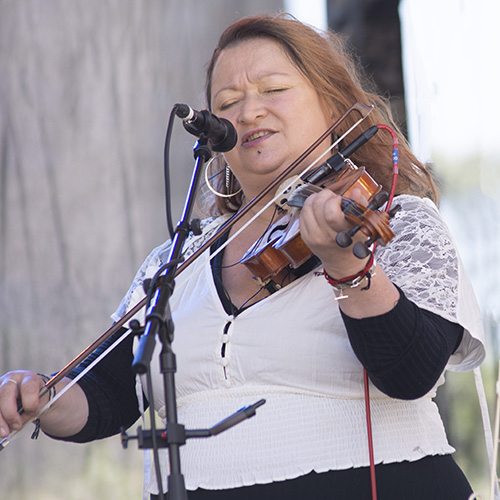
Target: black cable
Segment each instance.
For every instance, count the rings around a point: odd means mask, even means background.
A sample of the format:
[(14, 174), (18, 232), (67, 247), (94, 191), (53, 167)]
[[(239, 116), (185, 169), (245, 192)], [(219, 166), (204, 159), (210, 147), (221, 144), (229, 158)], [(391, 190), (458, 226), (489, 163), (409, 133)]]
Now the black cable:
[(165, 139), (164, 154), (164, 172), (165, 194), (165, 198), (166, 218), (170, 239), (173, 239), (174, 233), (174, 229), (172, 219), (171, 203), (170, 184), (170, 171), (169, 154), (171, 137), (172, 135), (173, 125), (176, 115), (176, 106), (174, 106), (170, 115)]

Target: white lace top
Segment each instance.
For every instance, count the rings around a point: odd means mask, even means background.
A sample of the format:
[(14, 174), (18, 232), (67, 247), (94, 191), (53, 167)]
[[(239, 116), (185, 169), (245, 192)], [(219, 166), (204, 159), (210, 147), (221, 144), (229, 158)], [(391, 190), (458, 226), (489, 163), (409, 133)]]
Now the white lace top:
[[(267, 404), (258, 409), (256, 416), (215, 437), (189, 440), (181, 449), (181, 462), (187, 488), (222, 489), (293, 478), (308, 473), (369, 465), (365, 418), (362, 367), (351, 349), (333, 292), (320, 272), (311, 272), (234, 317), (227, 315), (218, 297), (210, 268), (209, 253), (205, 253), (178, 277), (171, 304), (175, 326), (174, 350), (178, 366), (176, 381), (179, 422), (190, 429), (211, 427), (240, 408), (264, 398)], [(451, 358), (447, 369), (461, 371), (477, 367), (484, 358), (481, 318), (473, 293), (448, 230), (431, 202), (404, 194), (395, 200), (403, 208), (390, 223), (396, 235), (387, 247), (379, 247), (376, 252), (378, 262), (393, 281), (419, 306), (464, 326), (465, 333), (458, 349)], [(437, 408), (432, 400), (435, 390), (416, 401), (393, 400), (370, 385), (375, 457), (377, 463), (419, 459), (426, 455), (452, 453)], [(168, 255), (168, 243), (154, 250), (146, 260), (113, 318), (117, 320), (143, 297), (142, 279), (152, 276)], [(206, 222), (203, 235), (191, 238), (186, 248), (190, 254), (221, 224), (222, 218)], [(165, 417), (162, 382), (159, 376), (154, 381), (156, 409), (161, 417)], [(145, 490), (157, 494), (154, 475), (147, 458), (145, 465)], [(161, 453), (165, 479), (168, 471), (167, 454)], [(154, 353), (152, 372), (159, 373), (158, 356)], [(445, 380), (442, 376), (436, 387)]]

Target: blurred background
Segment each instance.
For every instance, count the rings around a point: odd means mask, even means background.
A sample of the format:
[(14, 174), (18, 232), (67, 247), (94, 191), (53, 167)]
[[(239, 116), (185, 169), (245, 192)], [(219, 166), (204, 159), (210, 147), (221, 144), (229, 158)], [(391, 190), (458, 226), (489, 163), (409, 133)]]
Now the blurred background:
[[(453, 232), (475, 289), (484, 319), (489, 354), (482, 371), (491, 414), (494, 407), (498, 360), (498, 332), (500, 320), (500, 268), (497, 255), (500, 241), (500, 171), (498, 111), (498, 54), (500, 35), (495, 25), (500, 13), (498, 0), (305, 0), (301, 1), (255, 0), (142, 0), (0, 0), (0, 373), (21, 367), (47, 373), (58, 371), (111, 325), (109, 316), (117, 306), (147, 253), (166, 239), (163, 173), (163, 145), (168, 117), (174, 103), (183, 102), (202, 110), (205, 106), (202, 93), (204, 67), (223, 28), (241, 16), (267, 11), (286, 11), (319, 28), (328, 28), (348, 34), (358, 57), (382, 92), (391, 99), (394, 113), (421, 159), (433, 164), (442, 189), (441, 210)], [(123, 451), (118, 437), (83, 446), (55, 442), (42, 435), (37, 442), (30, 440), (28, 428), (0, 456), (0, 499), (79, 500), (102, 498), (139, 499), (142, 491), (142, 453), (132, 445)], [(445, 388), (439, 392), (439, 403), (456, 457), (477, 491), (488, 494), (489, 468), (473, 374), (450, 374)], [(180, 215), (192, 169), (194, 139), (177, 124), (171, 146), (171, 179), (175, 217)]]

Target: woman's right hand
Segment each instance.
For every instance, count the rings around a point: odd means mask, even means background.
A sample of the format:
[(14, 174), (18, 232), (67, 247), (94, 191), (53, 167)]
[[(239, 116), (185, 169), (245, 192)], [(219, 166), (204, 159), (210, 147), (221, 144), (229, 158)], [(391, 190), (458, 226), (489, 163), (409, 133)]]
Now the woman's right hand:
[[(44, 394), (40, 399), (39, 394), (45, 382), (39, 375), (31, 371), (20, 370), (8, 372), (0, 378), (0, 439), (6, 437), (13, 431), (18, 430), (31, 418), (35, 417), (49, 401), (49, 394)], [(61, 395), (64, 388), (66, 392), (40, 416), (41, 430), (53, 436), (65, 437), (75, 435), (83, 428), (87, 421), (89, 412), (88, 402), (84, 392), (78, 384), (73, 384), (68, 391), (66, 386), (72, 382), (70, 378), (65, 378), (56, 384), (56, 394)], [(19, 414), (20, 405), (23, 409), (23, 413)]]
[[(48, 402), (49, 397), (45, 394), (40, 400), (39, 395), (40, 391), (44, 385), (43, 379), (36, 373), (29, 371), (18, 370), (9, 372), (0, 377), (0, 438), (7, 437), (12, 431), (20, 429), (26, 421), (35, 416), (40, 409)], [(21, 405), (24, 410), (21, 415), (18, 411)]]

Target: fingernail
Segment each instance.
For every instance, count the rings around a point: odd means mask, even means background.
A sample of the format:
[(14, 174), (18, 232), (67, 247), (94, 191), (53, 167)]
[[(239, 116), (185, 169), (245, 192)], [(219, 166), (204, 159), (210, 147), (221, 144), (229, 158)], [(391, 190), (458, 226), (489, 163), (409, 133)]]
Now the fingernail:
[(6, 429), (2, 427), (1, 429), (0, 427), (0, 437), (2, 438), (7, 437), (8, 433), (7, 429)]

